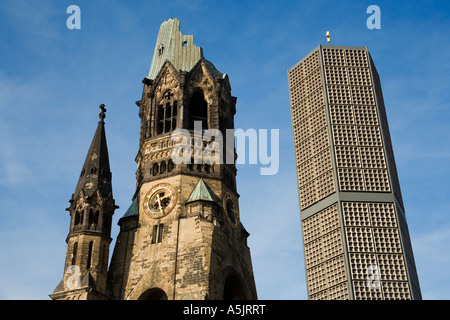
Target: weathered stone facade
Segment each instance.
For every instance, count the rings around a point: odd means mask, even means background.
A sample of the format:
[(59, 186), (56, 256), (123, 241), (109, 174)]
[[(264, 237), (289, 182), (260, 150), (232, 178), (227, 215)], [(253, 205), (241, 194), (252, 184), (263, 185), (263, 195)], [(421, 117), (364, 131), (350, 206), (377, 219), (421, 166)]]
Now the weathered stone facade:
[[(102, 279), (97, 286), (101, 298), (116, 299), (174, 299), (178, 300), (229, 299), (257, 299), (250, 254), (247, 244), (248, 234), (240, 221), (236, 180), (236, 168), (234, 163), (225, 163), (226, 129), (233, 129), (236, 100), (232, 95), (228, 76), (219, 72), (212, 63), (206, 60), (201, 49), (193, 44), (192, 36), (183, 36), (179, 30), (179, 20), (171, 19), (162, 24), (155, 49), (155, 53), (148, 77), (144, 78), (142, 99), (136, 102), (141, 120), (141, 130), (138, 153), (136, 157), (137, 167), (136, 177), (137, 183), (132, 205), (119, 221), (120, 231), (116, 241), (108, 272), (106, 289)], [(202, 124), (202, 133), (211, 129), (219, 129), (223, 134), (223, 163), (210, 163), (201, 158), (202, 153), (213, 142), (197, 140), (194, 134), (194, 125), (197, 120)], [(176, 164), (172, 159), (172, 151), (177, 142), (172, 140), (172, 133), (178, 129), (186, 129), (191, 138), (191, 163)], [(66, 268), (71, 264), (72, 238), (68, 237), (68, 250)], [(93, 257), (103, 254), (94, 250)], [(88, 300), (90, 296), (78, 296)], [(82, 243), (90, 243), (88, 238)], [(64, 294), (59, 298), (68, 298)], [(102, 257), (108, 259), (105, 253)]]

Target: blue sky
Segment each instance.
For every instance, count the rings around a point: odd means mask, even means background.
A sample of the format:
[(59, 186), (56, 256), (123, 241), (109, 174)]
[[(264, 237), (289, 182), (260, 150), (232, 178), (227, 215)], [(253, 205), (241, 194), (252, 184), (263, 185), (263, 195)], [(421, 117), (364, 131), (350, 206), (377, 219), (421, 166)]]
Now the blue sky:
[[(160, 23), (172, 17), (180, 18), (182, 34), (194, 34), (194, 44), (203, 47), (205, 57), (230, 77), (233, 95), (237, 98), (236, 128), (280, 129), (280, 171), (274, 176), (260, 176), (260, 165), (239, 165), (238, 172), (241, 219), (251, 235), (249, 239), (259, 299), (307, 299), (287, 79), (287, 70), (320, 44), (326, 44), (325, 32), (330, 29), (333, 45), (368, 46), (380, 75), (392, 139), (419, 278), (424, 299), (450, 299), (450, 293), (450, 217), (450, 96), (448, 88), (450, 68), (450, 46), (448, 40), (450, 3), (446, 1), (193, 1), (46, 1), (3, 0), (0, 5), (0, 299), (47, 299), (62, 277), (69, 220), (66, 210), (98, 121), (98, 105), (104, 103), (107, 108), (106, 128), (116, 203), (120, 206), (113, 219), (113, 238), (119, 232), (116, 223), (130, 205), (135, 186), (136, 158), (140, 124), (135, 101), (142, 97), (142, 80), (148, 73)], [(366, 26), (367, 6), (377, 4), (381, 10), (381, 30), (369, 30)], [(67, 30), (67, 6), (77, 4), (81, 10), (81, 30)]]

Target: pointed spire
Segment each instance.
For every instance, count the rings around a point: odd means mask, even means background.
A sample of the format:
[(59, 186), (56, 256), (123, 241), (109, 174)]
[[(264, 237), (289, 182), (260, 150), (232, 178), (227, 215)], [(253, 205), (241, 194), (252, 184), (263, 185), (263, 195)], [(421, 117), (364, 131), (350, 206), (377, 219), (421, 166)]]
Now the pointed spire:
[(100, 120), (99, 122), (91, 144), (84, 163), (76, 189), (72, 199), (76, 198), (80, 191), (83, 190), (86, 196), (91, 196), (98, 190), (104, 198), (108, 197), (112, 192), (111, 176), (108, 151), (104, 123), (106, 109), (104, 104), (102, 104), (98, 107), (102, 110), (99, 115)]
[(205, 183), (201, 178), (192, 192), (187, 202), (187, 203), (197, 201), (210, 201), (214, 202), (213, 197), (210, 192), (209, 189)]

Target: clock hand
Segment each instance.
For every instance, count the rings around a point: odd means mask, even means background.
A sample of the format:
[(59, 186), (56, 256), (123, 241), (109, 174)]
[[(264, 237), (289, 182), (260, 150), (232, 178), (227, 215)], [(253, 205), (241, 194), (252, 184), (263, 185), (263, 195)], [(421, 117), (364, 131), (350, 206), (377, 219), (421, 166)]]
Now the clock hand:
[(168, 198), (171, 196), (168, 192), (166, 195), (165, 195), (161, 198), (159, 199), (162, 200)]
[(161, 202), (161, 198), (159, 197), (159, 193), (156, 197), (156, 201), (154, 201), (158, 203), (158, 206), (161, 212), (162, 209)]

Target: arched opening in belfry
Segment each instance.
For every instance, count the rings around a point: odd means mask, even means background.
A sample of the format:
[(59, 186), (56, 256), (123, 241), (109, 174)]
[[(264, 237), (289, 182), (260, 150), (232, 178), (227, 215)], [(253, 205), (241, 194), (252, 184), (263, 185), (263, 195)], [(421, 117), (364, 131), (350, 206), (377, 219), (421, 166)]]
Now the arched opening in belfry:
[(158, 163), (154, 163), (152, 169), (152, 175), (155, 176), (159, 173), (159, 165)]
[(208, 107), (203, 93), (200, 89), (196, 89), (189, 100), (189, 130), (194, 130), (195, 121), (201, 121), (202, 126), (202, 130), (208, 130)]
[(88, 221), (89, 225), (97, 225), (99, 220), (99, 210), (94, 211), (94, 210), (91, 209), (89, 212), (89, 219)]
[(78, 242), (75, 242), (73, 246), (72, 257), (72, 259), (71, 264), (73, 265), (77, 264), (76, 263), (77, 254)]
[(162, 161), (160, 165), (160, 173), (162, 174), (166, 172), (166, 162), (164, 161)]
[(223, 296), (223, 300), (245, 300), (249, 299), (246, 296), (245, 291), (245, 287), (241, 278), (237, 273), (233, 272), (226, 277), (224, 287)]
[(81, 224), (83, 224), (83, 218), (84, 212), (82, 211), (76, 211), (75, 215), (75, 219), (74, 224), (75, 226)]
[(138, 299), (139, 300), (166, 300), (168, 299), (167, 295), (162, 289), (158, 288), (152, 288), (150, 289), (149, 289), (143, 293), (141, 295)]
[(157, 108), (156, 118), (157, 124), (157, 134), (167, 133), (172, 131), (176, 129), (177, 120), (178, 106), (177, 102), (174, 97), (174, 93), (171, 92), (171, 90), (168, 90), (163, 94), (163, 98)]
[(88, 254), (87, 259), (87, 263), (86, 268), (88, 271), (91, 267), (92, 260), (93, 246), (93, 241), (90, 241), (89, 244)]
[(170, 172), (174, 169), (174, 164), (171, 158), (170, 160), (169, 158), (167, 166), (167, 171)]

